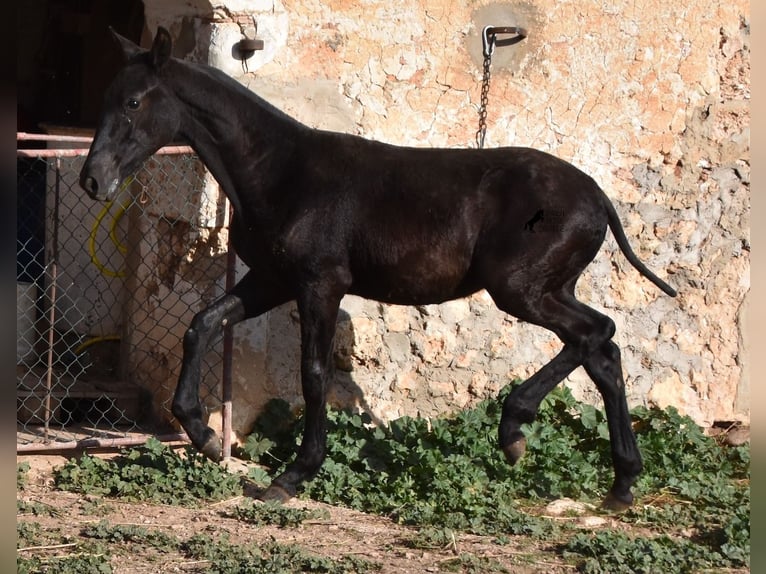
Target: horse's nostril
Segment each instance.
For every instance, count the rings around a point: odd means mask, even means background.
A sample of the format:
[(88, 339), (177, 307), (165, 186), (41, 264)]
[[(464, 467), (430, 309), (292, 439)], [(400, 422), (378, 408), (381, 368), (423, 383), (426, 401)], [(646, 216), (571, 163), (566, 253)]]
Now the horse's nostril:
[(98, 184), (95, 178), (89, 176), (84, 178), (82, 184), (83, 187), (89, 195), (94, 196), (98, 193)]

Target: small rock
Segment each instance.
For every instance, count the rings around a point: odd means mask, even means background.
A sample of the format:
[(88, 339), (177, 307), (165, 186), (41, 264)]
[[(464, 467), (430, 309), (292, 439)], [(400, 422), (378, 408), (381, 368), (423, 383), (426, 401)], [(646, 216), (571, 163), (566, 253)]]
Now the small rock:
[(546, 514), (554, 516), (563, 516), (567, 515), (572, 516), (579, 516), (583, 514), (588, 510), (592, 510), (593, 506), (567, 498), (562, 498), (549, 503), (546, 507)]
[(590, 516), (583, 516), (578, 519), (578, 525), (583, 528), (589, 529), (593, 529), (601, 527), (607, 524), (608, 520), (604, 517), (596, 516), (588, 515)]
[(750, 427), (742, 426), (733, 429), (728, 432), (724, 440), (724, 444), (731, 446), (740, 446), (749, 442), (750, 440)]

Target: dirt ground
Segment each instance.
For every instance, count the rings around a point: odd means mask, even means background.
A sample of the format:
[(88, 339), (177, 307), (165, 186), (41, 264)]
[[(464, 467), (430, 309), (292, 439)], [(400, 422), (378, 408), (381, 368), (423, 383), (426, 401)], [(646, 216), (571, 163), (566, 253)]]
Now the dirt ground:
[[(133, 525), (152, 530), (161, 530), (183, 541), (197, 533), (205, 533), (217, 538), (227, 532), (232, 542), (298, 545), (305, 550), (323, 557), (339, 558), (352, 555), (379, 564), (383, 573), (402, 573), (456, 571), (478, 571), (453, 566), (449, 563), (462, 556), (488, 558), (512, 572), (521, 574), (573, 572), (575, 569), (554, 552), (549, 543), (518, 536), (509, 537), (511, 541), (499, 544), (493, 538), (461, 534), (447, 546), (424, 550), (407, 544), (417, 536), (417, 529), (399, 525), (386, 518), (306, 500), (294, 500), (287, 504), (300, 508), (323, 509), (325, 518), (305, 521), (298, 527), (257, 526), (220, 515), (228, 507), (235, 507), (243, 502), (243, 497), (193, 508), (125, 502), (113, 499), (104, 500), (96, 516), (92, 510), (94, 497), (55, 490), (52, 485), (52, 470), (67, 461), (62, 455), (19, 455), (16, 461), (30, 463), (25, 488), (17, 493), (17, 499), (30, 503), (43, 503), (61, 511), (58, 515), (19, 514), (16, 520), (36, 522), (46, 531), (76, 534), (85, 526), (105, 520), (112, 525)], [(129, 574), (188, 572), (203, 572), (205, 565), (187, 559), (179, 554), (154, 556), (150, 548), (145, 555), (124, 555), (117, 552), (112, 561), (113, 572)], [(25, 554), (76, 551), (64, 548), (28, 548), (19, 551)], [(559, 518), (563, 520), (578, 520), (584, 528), (593, 527), (588, 517)]]

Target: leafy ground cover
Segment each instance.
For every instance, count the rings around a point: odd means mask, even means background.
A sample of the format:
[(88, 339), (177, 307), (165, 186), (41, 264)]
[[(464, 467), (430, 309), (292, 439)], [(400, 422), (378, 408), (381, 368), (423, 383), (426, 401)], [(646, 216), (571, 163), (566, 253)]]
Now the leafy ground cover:
[[(548, 540), (565, 536), (555, 522), (539, 516), (531, 510), (548, 500), (567, 497), (598, 504), (611, 484), (608, 428), (604, 414), (593, 406), (577, 402), (566, 387), (560, 387), (547, 397), (535, 422), (525, 428), (528, 454), (511, 470), (496, 450), (496, 437), (501, 401), (490, 400), (450, 418), (431, 420), (404, 418), (392, 422), (387, 428), (373, 427), (365, 415), (334, 411), (330, 416), (329, 459), (315, 480), (307, 485), (305, 495), (317, 500), (384, 515), (407, 524), (440, 526), (481, 535), (529, 535)], [(560, 548), (586, 572), (698, 571), (703, 569), (748, 567), (750, 550), (749, 445), (724, 448), (687, 417), (670, 408), (666, 410), (638, 408), (631, 412), (646, 468), (635, 488), (638, 499), (648, 501), (619, 516), (621, 524), (641, 525), (646, 531), (638, 538), (619, 531), (575, 536)], [(277, 473), (298, 442), (300, 424), (291, 425), (285, 404), (274, 403), (243, 448), (253, 457)]]
[[(611, 481), (608, 432), (602, 411), (576, 401), (565, 387), (548, 396), (536, 422), (526, 427), (528, 452), (517, 467), (509, 468), (495, 446), (500, 402), (492, 399), (452, 417), (428, 420), (404, 418), (376, 428), (364, 414), (330, 411), (328, 459), (318, 476), (307, 484), (299, 499), (285, 506), (254, 502), (250, 496), (294, 455), (302, 422), (279, 400), (271, 403), (240, 453), (260, 464), (249, 466), (248, 476), (232, 474), (188, 448), (173, 449), (154, 440), (109, 459), (86, 455), (55, 468), (45, 493), (28, 479), (28, 466), (18, 465), (18, 572), (250, 572), (570, 572), (749, 572), (750, 446), (724, 447), (675, 410), (635, 409), (632, 413), (646, 468), (636, 487), (637, 506), (619, 516), (595, 510)], [(581, 516), (551, 516), (547, 503), (566, 497), (585, 503), (597, 525), (584, 528)], [(144, 571), (134, 559), (142, 555)]]

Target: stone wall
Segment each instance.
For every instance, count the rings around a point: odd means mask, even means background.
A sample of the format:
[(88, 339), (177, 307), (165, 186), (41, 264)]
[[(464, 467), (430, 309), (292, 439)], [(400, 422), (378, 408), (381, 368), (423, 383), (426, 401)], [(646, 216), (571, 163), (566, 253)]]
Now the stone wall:
[[(744, 0), (730, 2), (650, 0), (643, 3), (546, 0), (487, 2), (480, 0), (415, 0), (405, 3), (383, 1), (231, 0), (220, 3), (146, 1), (147, 33), (164, 24), (178, 39), (179, 55), (215, 64), (270, 101), (311, 126), (350, 132), (400, 145), (474, 147), (481, 82), (481, 30), (485, 24), (526, 26), (530, 37), (517, 45), (497, 48), (493, 61), (486, 146), (519, 145), (542, 149), (574, 163), (596, 179), (616, 204), (629, 238), (639, 257), (680, 291), (676, 300), (665, 296), (628, 264), (611, 236), (578, 284), (578, 297), (615, 319), (630, 404), (673, 405), (705, 426), (717, 421), (749, 420), (748, 350), (743, 330), (749, 284), (750, 153), (749, 148), (750, 51), (749, 4)], [(554, 335), (502, 314), (483, 291), (465, 300), (413, 309), (345, 298), (336, 343), (337, 376), (331, 394), (335, 403), (356, 405), (381, 420), (403, 415), (435, 416), (492, 395), (512, 378), (527, 378), (561, 349)], [(290, 305), (236, 327), (234, 430), (246, 433), (259, 407), (276, 395), (299, 405), (297, 315)], [(267, 48), (243, 64), (231, 56), (231, 47), (254, 17)], [(579, 397), (598, 403), (597, 392), (581, 368), (565, 381)]]

